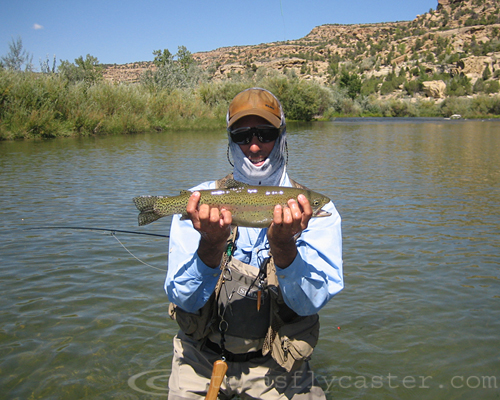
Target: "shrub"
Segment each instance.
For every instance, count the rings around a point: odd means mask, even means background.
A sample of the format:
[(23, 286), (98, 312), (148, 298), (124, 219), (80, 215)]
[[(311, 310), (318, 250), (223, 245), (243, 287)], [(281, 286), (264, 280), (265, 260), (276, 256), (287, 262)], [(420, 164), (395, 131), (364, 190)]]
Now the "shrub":
[(404, 87), (405, 91), (409, 94), (408, 95), (412, 96), (422, 91), (422, 82), (419, 80), (412, 80), (405, 82)]
[(312, 120), (315, 116), (320, 115), (328, 109), (332, 103), (332, 98), (329, 89), (321, 86), (314, 81), (305, 81), (298, 78), (288, 78), (284, 76), (273, 75), (267, 78), (263, 83), (263, 87), (269, 90), (277, 96), (280, 100), (287, 118), (293, 120), (303, 120), (308, 121)]
[(384, 117), (414, 117), (418, 115), (416, 107), (412, 104), (407, 101), (397, 100), (392, 99), (386, 102), (382, 103), (381, 108), (382, 113)]
[(404, 83), (406, 81), (406, 77), (403, 75), (398, 76), (397, 77), (395, 73), (391, 73), (386, 76), (386, 77), (380, 89), (380, 94), (385, 95), (391, 93), (400, 87), (400, 85)]
[(472, 93), (472, 85), (470, 79), (464, 75), (459, 75), (454, 77), (448, 82), (446, 90), (446, 94), (449, 96), (463, 96), (468, 95)]
[(60, 66), (58, 68), (58, 72), (70, 82), (78, 82), (83, 81), (90, 85), (102, 80), (103, 76), (102, 74), (103, 66), (99, 64), (99, 60), (88, 53), (85, 59), (81, 56), (76, 59), (74, 64), (66, 60), (61, 62)]
[(340, 79), (339, 79), (338, 83), (340, 87), (347, 90), (347, 93), (351, 99), (354, 99), (360, 94), (361, 90), (362, 83), (359, 75), (354, 72), (351, 75), (348, 71), (344, 69), (341, 73)]
[(430, 100), (422, 100), (422, 101), (417, 102), (416, 107), (418, 111), (418, 116), (421, 117), (437, 117), (441, 116), (441, 113), (439, 107), (434, 101)]
[(490, 70), (489, 65), (486, 65), (486, 66), (483, 72), (482, 77), (485, 81), (489, 79), (492, 75)]
[(489, 94), (498, 93), (500, 90), (500, 85), (499, 81), (495, 80), (490, 80), (485, 83), (485, 90), (484, 88), (485, 93)]
[(471, 112), (470, 101), (467, 99), (455, 97), (449, 97), (442, 102), (440, 106), (441, 114), (445, 117), (450, 117), (455, 114), (458, 114), (464, 117), (470, 116)]
[(480, 93), (484, 91), (484, 81), (482, 78), (478, 78), (480, 79), (477, 79), (475, 83), (474, 82), (473, 91), (475, 93)]
[(234, 96), (241, 91), (249, 87), (258, 85), (253, 81), (246, 81), (224, 80), (226, 81), (208, 83), (208, 82), (203, 83), (198, 87), (196, 91), (202, 102), (211, 107), (215, 107), (220, 105), (226, 108)]
[(360, 94), (363, 96), (369, 96), (369, 95), (377, 93), (379, 84), (382, 82), (381, 78), (376, 77), (372, 77), (368, 79), (367, 79), (363, 82), (360, 90)]
[(175, 89), (192, 89), (207, 79), (204, 74), (197, 65), (191, 65), (186, 68), (178, 62), (171, 62), (160, 66), (155, 71), (147, 70), (141, 77), (141, 83), (152, 92), (164, 90), (171, 91)]

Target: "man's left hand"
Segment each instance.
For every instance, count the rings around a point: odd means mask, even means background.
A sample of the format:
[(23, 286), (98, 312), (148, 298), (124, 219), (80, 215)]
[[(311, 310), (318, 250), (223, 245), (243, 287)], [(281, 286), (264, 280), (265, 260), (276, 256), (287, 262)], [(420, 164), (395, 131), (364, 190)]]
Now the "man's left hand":
[(275, 206), (274, 211), (274, 218), (268, 230), (267, 235), (271, 250), (276, 265), (281, 268), (287, 268), (293, 261), (297, 254), (297, 249), (295, 243), (294, 237), (306, 229), (312, 216), (312, 208), (307, 198), (301, 194), (296, 201), (292, 199), (288, 201), (288, 207), (283, 207), (280, 205)]

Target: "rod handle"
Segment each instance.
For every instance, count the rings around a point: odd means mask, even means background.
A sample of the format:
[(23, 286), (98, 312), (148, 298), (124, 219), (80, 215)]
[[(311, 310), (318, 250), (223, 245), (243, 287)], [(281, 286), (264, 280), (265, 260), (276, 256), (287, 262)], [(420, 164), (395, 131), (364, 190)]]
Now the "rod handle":
[(226, 362), (222, 360), (216, 360), (213, 365), (213, 369), (210, 384), (205, 400), (216, 400), (218, 395), (221, 384), (226, 373), (228, 368), (228, 366)]

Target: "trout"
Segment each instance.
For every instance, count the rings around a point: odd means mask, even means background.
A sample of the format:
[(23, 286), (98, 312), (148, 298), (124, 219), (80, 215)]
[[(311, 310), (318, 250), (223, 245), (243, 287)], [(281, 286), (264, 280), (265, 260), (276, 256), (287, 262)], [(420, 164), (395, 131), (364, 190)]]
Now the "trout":
[[(252, 186), (233, 180), (228, 180), (224, 188), (205, 190), (199, 190), (201, 196), (199, 204), (208, 204), (213, 207), (223, 208), (232, 212), (232, 224), (242, 227), (267, 228), (273, 220), (273, 213), (275, 205), (287, 206), (288, 200), (293, 199), (297, 200), (298, 194), (303, 194), (310, 202), (313, 212), (313, 217), (325, 217), (332, 214), (320, 209), (331, 200), (327, 197), (312, 190), (289, 187), (267, 186)], [(186, 206), (192, 191), (184, 190), (177, 196), (145, 196), (135, 197), (133, 200), (140, 213), (138, 217), (139, 226), (146, 225), (155, 221), (162, 217), (181, 213), (181, 219), (187, 219)]]

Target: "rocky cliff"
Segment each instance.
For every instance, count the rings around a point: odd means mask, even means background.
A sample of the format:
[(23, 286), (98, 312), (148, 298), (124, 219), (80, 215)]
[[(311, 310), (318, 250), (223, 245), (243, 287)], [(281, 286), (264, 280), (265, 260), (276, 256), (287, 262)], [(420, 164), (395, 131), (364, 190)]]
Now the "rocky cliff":
[[(314, 79), (325, 84), (334, 83), (340, 68), (356, 71), (366, 79), (375, 76), (383, 76), (395, 71), (396, 75), (403, 69), (410, 76), (409, 71), (416, 66), (429, 72), (440, 72), (455, 75), (462, 74), (474, 81), (482, 77), (487, 67), (491, 73), (491, 79), (498, 79), (500, 74), (500, 0), (439, 0), (435, 9), (416, 17), (413, 21), (352, 25), (324, 25), (316, 27), (306, 36), (300, 39), (249, 46), (226, 47), (193, 54), (195, 60), (214, 80), (229, 78), (241, 74), (250, 74), (260, 70), (288, 71), (304, 79)], [(136, 82), (143, 71), (155, 67), (149, 62), (106, 67), (105, 78), (119, 82)], [(428, 89), (432, 96), (443, 96), (439, 89)]]

